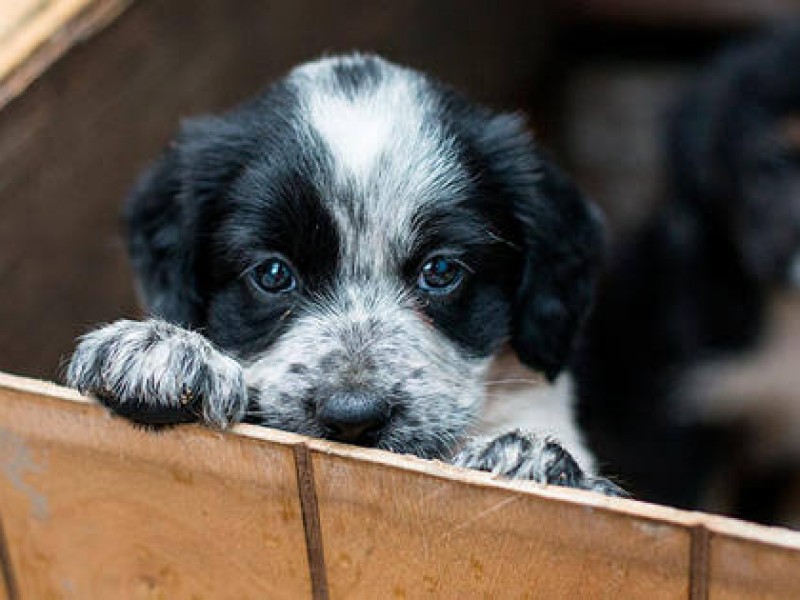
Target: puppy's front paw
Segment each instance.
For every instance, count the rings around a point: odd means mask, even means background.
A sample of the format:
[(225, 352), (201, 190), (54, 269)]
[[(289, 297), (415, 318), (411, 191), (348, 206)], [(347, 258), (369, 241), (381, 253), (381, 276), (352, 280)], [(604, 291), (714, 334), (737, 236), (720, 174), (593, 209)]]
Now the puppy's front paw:
[(533, 480), (537, 482), (590, 490), (613, 496), (626, 496), (625, 492), (609, 480), (591, 476), (585, 473), (571, 455), (557, 442), (552, 439), (515, 430), (492, 438), (478, 438), (470, 441), (452, 460), (455, 465), (489, 472), (501, 476), (517, 479)]
[(219, 352), (201, 335), (159, 320), (139, 321), (120, 320), (83, 336), (68, 366), (66, 377), (68, 384), (94, 396), (116, 413), (137, 422), (150, 425), (163, 425), (201, 420), (210, 425), (223, 428), (242, 419), (247, 405), (247, 393), (241, 366), (233, 359)]

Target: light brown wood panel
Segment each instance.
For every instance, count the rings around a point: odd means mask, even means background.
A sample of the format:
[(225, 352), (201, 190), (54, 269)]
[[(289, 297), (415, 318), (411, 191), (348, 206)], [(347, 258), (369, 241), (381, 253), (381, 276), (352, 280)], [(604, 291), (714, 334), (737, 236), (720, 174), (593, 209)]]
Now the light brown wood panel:
[(12, 0), (10, 6), (4, 5), (0, 8), (0, 107), (18, 95), (53, 62), (71, 47), (105, 25), (118, 15), (131, 0)]
[(233, 434), (224, 435), (195, 427), (185, 427), (158, 434), (137, 429), (63, 389), (0, 375), (0, 515), (21, 598), (303, 598), (311, 595), (301, 510), (299, 502), (291, 436), (262, 434), (266, 441)]
[(800, 598), (800, 550), (797, 533), (778, 528), (756, 527), (734, 521), (720, 519), (711, 521), (709, 528), (711, 532), (709, 554), (709, 600), (786, 600)]
[(561, 488), (493, 479), (490, 475), (421, 459), (332, 443), (243, 424), (225, 435), (197, 427), (179, 427), (158, 434), (131, 427), (68, 389), (0, 373), (0, 585), (0, 598), (164, 598), (328, 598), (486, 597), (551, 598), (794, 598), (800, 590), (800, 533)]
[(0, 550), (0, 600), (19, 600), (19, 595), (16, 583), (15, 575), (13, 572), (7, 550), (7, 546), (4, 535), (0, 540), (1, 547)]
[(0, 10), (0, 79), (20, 64), (57, 30), (82, 10), (96, 0), (12, 0), (3, 4)]
[(527, 491), (441, 466), (437, 468), (421, 461), (398, 460), (391, 455), (363, 461), (376, 455), (373, 451), (356, 459), (316, 444), (313, 461), (328, 582), (332, 598), (508, 597), (513, 598), (686, 598), (689, 590), (690, 533), (685, 527), (607, 510), (608, 500), (594, 494), (570, 492), (571, 503), (541, 496), (541, 486), (527, 486)]
[(48, 4), (48, 0), (17, 0), (16, 2), (10, 3), (5, 3), (0, 11), (0, 51), (7, 53), (6, 49), (10, 41), (25, 24), (35, 15), (40, 12), (45, 5)]

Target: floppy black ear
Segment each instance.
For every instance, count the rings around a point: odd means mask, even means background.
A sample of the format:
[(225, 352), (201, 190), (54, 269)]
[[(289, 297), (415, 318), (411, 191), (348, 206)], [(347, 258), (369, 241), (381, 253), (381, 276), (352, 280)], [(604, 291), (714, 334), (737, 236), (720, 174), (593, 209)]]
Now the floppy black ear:
[(590, 308), (598, 268), (603, 258), (604, 250), (603, 227), (599, 212), (583, 195), (572, 181), (553, 164), (536, 146), (520, 118), (512, 115), (501, 115), (491, 120), (484, 136), (489, 152), (489, 160), (506, 196), (512, 198), (514, 215), (521, 230), (523, 264), (513, 308), (511, 344), (521, 361), (553, 380), (569, 359), (579, 330)]
[(250, 153), (245, 130), (235, 119), (227, 117), (202, 117), (183, 122), (179, 134), (162, 155), (140, 178), (128, 198), (124, 212), (130, 257), (135, 270), (142, 299), (149, 312), (168, 321), (188, 327), (202, 326), (205, 317), (203, 307), (205, 288), (202, 269), (203, 246), (209, 238), (210, 215), (215, 212), (215, 201), (239, 171)]
[(525, 242), (524, 268), (515, 303), (512, 345), (522, 361), (541, 371), (551, 380), (555, 378), (569, 359), (577, 336), (591, 305), (597, 272), (604, 253), (603, 229), (598, 210), (586, 200), (574, 183), (545, 157), (539, 164), (539, 180), (535, 200), (517, 203), (517, 217), (523, 227)]

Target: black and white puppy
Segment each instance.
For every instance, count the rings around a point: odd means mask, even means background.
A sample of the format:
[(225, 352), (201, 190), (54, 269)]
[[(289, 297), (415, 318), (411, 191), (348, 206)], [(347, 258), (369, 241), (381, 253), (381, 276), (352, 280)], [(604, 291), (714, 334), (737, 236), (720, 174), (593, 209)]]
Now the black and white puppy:
[(185, 123), (175, 141), (140, 181), (127, 206), (130, 250), (145, 303), (158, 319), (143, 322), (119, 321), (83, 337), (68, 369), (68, 383), (94, 395), (115, 412), (144, 424), (168, 424), (198, 420), (220, 428), (244, 420), (290, 431), (426, 457), (437, 457), (500, 474), (616, 493), (616, 486), (596, 477), (593, 459), (575, 425), (569, 377), (561, 374), (590, 303), (603, 238), (597, 216), (572, 183), (539, 152), (517, 116), (493, 114), (431, 78), (371, 55), (325, 58), (299, 67), (259, 96), (222, 116), (198, 118)]

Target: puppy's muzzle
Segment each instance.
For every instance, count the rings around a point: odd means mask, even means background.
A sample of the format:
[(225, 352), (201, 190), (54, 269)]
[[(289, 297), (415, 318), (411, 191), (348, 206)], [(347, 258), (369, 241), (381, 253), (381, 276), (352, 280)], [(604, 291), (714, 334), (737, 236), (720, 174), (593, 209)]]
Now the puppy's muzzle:
[(325, 427), (328, 439), (367, 446), (375, 445), (380, 434), (389, 421), (391, 413), (388, 403), (377, 395), (366, 390), (360, 389), (338, 391), (319, 401), (317, 408), (317, 419)]

